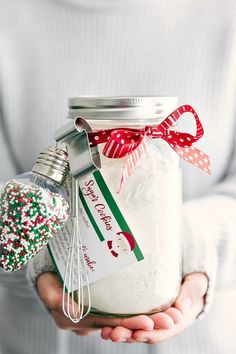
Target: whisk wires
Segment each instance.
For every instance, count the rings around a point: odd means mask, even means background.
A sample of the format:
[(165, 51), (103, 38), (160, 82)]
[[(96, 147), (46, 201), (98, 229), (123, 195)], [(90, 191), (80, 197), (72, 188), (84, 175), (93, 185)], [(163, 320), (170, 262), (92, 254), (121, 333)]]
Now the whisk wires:
[[(70, 244), (67, 257), (64, 277), (62, 307), (64, 313), (72, 322), (77, 323), (89, 314), (91, 307), (91, 297), (90, 293), (87, 266), (84, 259), (83, 252), (83, 246), (79, 223), (79, 204), (78, 206), (79, 198), (78, 199), (79, 191), (79, 183), (72, 177), (71, 204), (71, 210), (70, 227), (66, 224), (66, 232), (71, 235)], [(85, 298), (86, 300), (86, 306), (85, 303)]]

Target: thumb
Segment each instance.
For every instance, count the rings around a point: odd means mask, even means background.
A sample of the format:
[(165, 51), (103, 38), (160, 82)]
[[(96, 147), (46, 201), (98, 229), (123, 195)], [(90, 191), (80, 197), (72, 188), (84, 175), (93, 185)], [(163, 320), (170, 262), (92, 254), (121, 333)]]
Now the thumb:
[(37, 282), (37, 287), (39, 295), (41, 299), (47, 308), (51, 310), (60, 310), (61, 308), (63, 292), (62, 286), (59, 280), (59, 279), (55, 273), (47, 272), (45, 272), (38, 277)]
[(191, 273), (184, 278), (184, 281), (182, 285), (180, 293), (176, 301), (174, 306), (178, 309), (184, 314), (190, 309), (190, 307), (200, 300), (203, 300), (203, 298), (207, 290), (208, 284), (208, 280), (207, 276), (203, 273)]

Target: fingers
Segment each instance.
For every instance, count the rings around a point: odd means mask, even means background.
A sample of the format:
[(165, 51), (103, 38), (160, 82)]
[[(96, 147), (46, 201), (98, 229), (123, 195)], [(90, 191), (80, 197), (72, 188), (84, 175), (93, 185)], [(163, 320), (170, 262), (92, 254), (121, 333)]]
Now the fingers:
[(174, 305), (174, 306), (184, 314), (190, 309), (192, 305), (197, 304), (195, 303), (199, 301), (199, 299), (203, 299), (204, 296), (207, 290), (208, 284), (208, 280), (205, 274), (203, 273), (192, 273), (185, 277), (184, 281), (182, 285), (180, 293)]
[[(104, 327), (101, 332), (101, 337), (106, 340), (110, 339), (114, 342), (131, 342), (131, 340), (135, 341), (135, 337), (137, 336), (138, 340), (142, 342), (142, 340), (144, 333), (147, 338), (147, 331), (139, 331), (133, 338), (133, 333), (135, 333), (135, 330), (131, 330), (120, 326), (114, 329), (111, 327)], [(170, 329), (176, 324), (180, 323), (183, 319), (183, 315), (180, 311), (173, 307), (172, 307), (162, 313), (158, 313), (150, 316), (154, 323), (154, 329)]]
[(167, 329), (171, 328), (174, 324), (174, 321), (171, 316), (164, 312), (162, 312), (150, 316), (152, 319), (154, 323), (154, 328), (158, 328)]
[(111, 334), (113, 330), (113, 328), (111, 327), (103, 327), (101, 331), (101, 337), (106, 340), (111, 339)]
[(149, 316), (143, 315), (138, 315), (140, 316), (136, 316), (128, 318), (105, 318), (93, 316), (88, 316), (88, 317), (84, 319), (84, 324), (88, 323), (92, 326), (97, 328), (108, 327), (117, 327), (121, 326), (126, 328), (128, 329), (135, 330), (140, 329), (149, 330), (154, 328), (154, 324), (152, 320)]
[(176, 324), (180, 323), (183, 319), (183, 314), (177, 309), (173, 307), (170, 308), (165, 311), (165, 314), (169, 315), (172, 319), (174, 323), (175, 324)]
[(141, 315), (137, 316), (129, 318), (125, 318), (121, 320), (120, 325), (126, 328), (133, 330), (141, 329), (146, 330), (150, 330), (154, 328), (154, 324), (152, 320), (149, 316), (144, 315)]
[(173, 307), (170, 307), (170, 308), (163, 312), (158, 313), (150, 316), (154, 323), (154, 328), (157, 329), (170, 329), (175, 324), (177, 324), (181, 322), (183, 318), (183, 315), (180, 310), (177, 309)]
[[(168, 311), (169, 315), (165, 313), (167, 317), (171, 318), (172, 321), (171, 326), (169, 321), (169, 327), (167, 327), (167, 323), (163, 322), (161, 328), (159, 324), (158, 325), (154, 330), (150, 331), (142, 331), (144, 330), (133, 331), (133, 333), (132, 337), (135, 342), (141, 342), (151, 344), (159, 343), (166, 340), (171, 338), (179, 333), (183, 330), (184, 318), (182, 314), (177, 309), (177, 313), (173, 307), (166, 311)], [(156, 319), (154, 319), (155, 324), (156, 323)], [(175, 318), (176, 322), (172, 319)]]
[(114, 342), (121, 342), (132, 343), (136, 341), (132, 338), (133, 332), (133, 331), (123, 327), (120, 326), (115, 328), (109, 327), (104, 327), (101, 331), (101, 337), (106, 340), (110, 339), (111, 340)]
[(51, 310), (57, 310), (61, 309), (62, 299), (62, 286), (56, 274), (51, 272), (47, 272), (42, 274), (38, 277), (37, 284), (37, 286), (40, 297), (44, 303), (47, 308)]
[(133, 331), (132, 330), (119, 326), (121, 327), (117, 327), (112, 331), (111, 336), (111, 340), (114, 342), (127, 342), (129, 343), (134, 341), (132, 337), (133, 333)]
[(168, 339), (169, 339), (175, 335), (176, 335), (177, 330), (173, 328), (172, 329), (166, 330), (158, 330), (160, 329), (154, 330), (149, 332), (140, 330), (133, 333), (133, 340), (136, 342), (140, 342), (150, 344), (156, 344)]
[(133, 341), (132, 337), (133, 333), (133, 331), (141, 329), (148, 331), (152, 330), (154, 327), (154, 323), (152, 319), (148, 316), (144, 315), (140, 315), (135, 317), (120, 319), (104, 319), (107, 324), (109, 320), (109, 325), (106, 324), (105, 327), (102, 328), (101, 333), (101, 337), (106, 340), (110, 339), (114, 342), (131, 342)]

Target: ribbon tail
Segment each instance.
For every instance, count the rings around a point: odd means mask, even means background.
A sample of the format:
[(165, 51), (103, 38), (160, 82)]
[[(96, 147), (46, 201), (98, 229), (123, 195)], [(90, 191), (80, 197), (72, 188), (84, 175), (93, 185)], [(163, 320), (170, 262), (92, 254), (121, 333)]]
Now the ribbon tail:
[(210, 175), (211, 173), (211, 166), (209, 156), (198, 149), (192, 145), (188, 147), (182, 147), (176, 144), (171, 144), (171, 146), (176, 153), (182, 158), (186, 161), (201, 169)]
[(145, 136), (141, 141), (137, 147), (129, 154), (125, 162), (123, 169), (119, 188), (117, 193), (119, 194), (121, 191), (124, 185), (128, 179), (132, 174), (137, 164), (148, 148), (148, 146), (151, 140), (150, 138)]

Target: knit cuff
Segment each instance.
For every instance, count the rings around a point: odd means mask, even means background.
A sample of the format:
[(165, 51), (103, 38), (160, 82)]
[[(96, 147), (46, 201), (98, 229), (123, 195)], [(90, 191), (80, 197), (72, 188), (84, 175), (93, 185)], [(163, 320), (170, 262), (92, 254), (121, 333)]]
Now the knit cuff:
[(37, 255), (33, 257), (29, 263), (27, 265), (26, 276), (32, 291), (35, 296), (39, 301), (42, 305), (41, 299), (40, 299), (37, 287), (37, 280), (39, 276), (43, 273), (48, 272), (55, 272), (51, 259), (48, 252), (47, 247), (44, 247)]
[(182, 267), (183, 277), (191, 273), (198, 272), (204, 273), (208, 279), (208, 287), (204, 299), (204, 307), (200, 314), (196, 317), (199, 319), (202, 318), (204, 314), (208, 312), (211, 304), (215, 288), (217, 269), (217, 253), (215, 245), (213, 245), (209, 236), (207, 226), (201, 218), (199, 211), (202, 205), (196, 201), (190, 202), (184, 204), (183, 225), (183, 265)]

